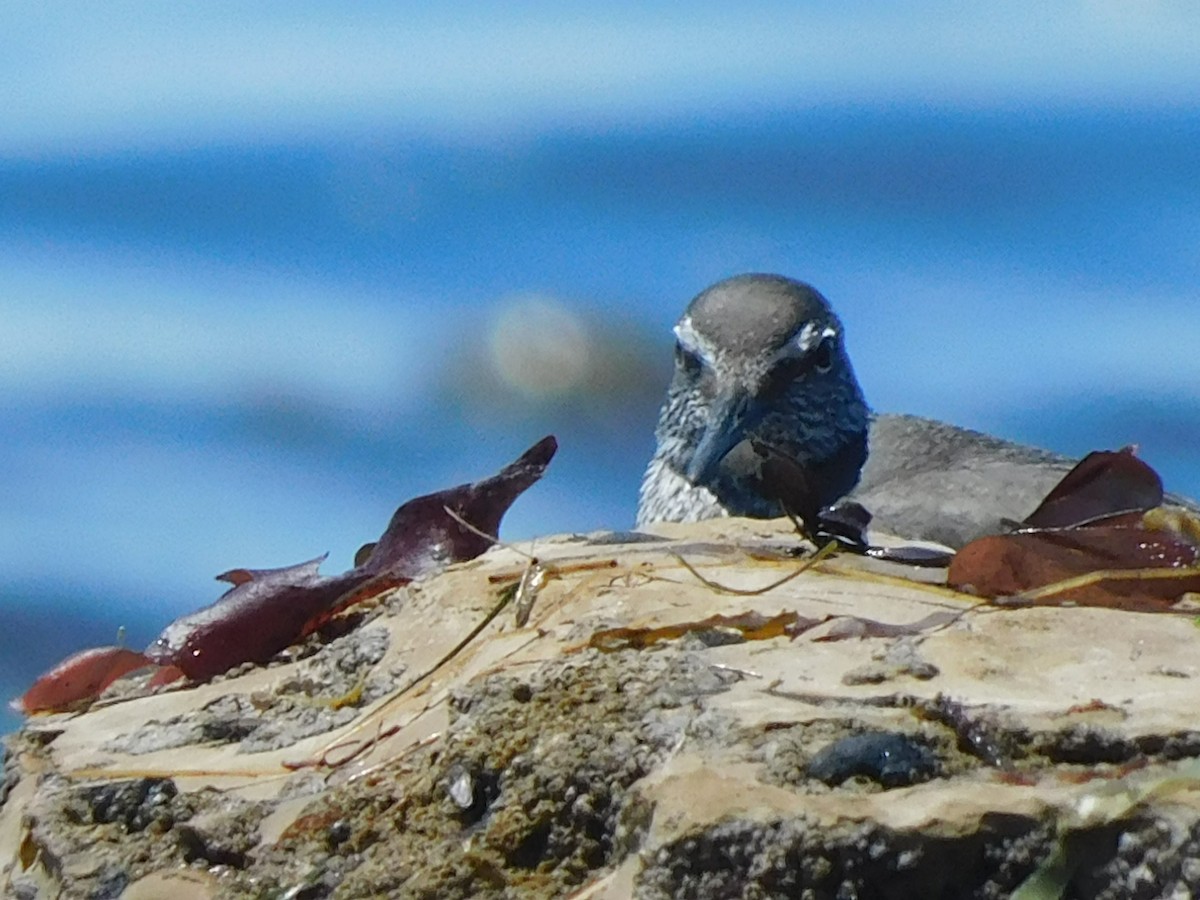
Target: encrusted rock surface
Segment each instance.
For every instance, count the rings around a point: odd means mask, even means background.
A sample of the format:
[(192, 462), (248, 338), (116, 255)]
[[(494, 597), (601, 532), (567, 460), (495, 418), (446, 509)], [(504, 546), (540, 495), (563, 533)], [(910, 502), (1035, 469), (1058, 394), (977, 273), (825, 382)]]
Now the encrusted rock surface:
[[(503, 548), (387, 597), (381, 608), (332, 641), (200, 686), (147, 695), (135, 681), (83, 714), (36, 717), (8, 741), (0, 825), (0, 882), (5, 896), (117, 898), (528, 897), (623, 898), (1184, 897), (1200, 891), (1200, 730), (1196, 628), (1188, 617), (1082, 609), (994, 609), (930, 583), (937, 576), (840, 556), (758, 595), (721, 593), (680, 564), (681, 556), (707, 578), (741, 590), (766, 586), (799, 567), (786, 523), (725, 520), (662, 529), (663, 540), (567, 536), (536, 543), (548, 576), (523, 627), (516, 626), (512, 602), (459, 649), (522, 575), (527, 560)], [(913, 634), (828, 640), (850, 616), (895, 625), (921, 623)], [(621, 627), (667, 629), (658, 633), (594, 634)], [(755, 621), (693, 623), (754, 612)]]

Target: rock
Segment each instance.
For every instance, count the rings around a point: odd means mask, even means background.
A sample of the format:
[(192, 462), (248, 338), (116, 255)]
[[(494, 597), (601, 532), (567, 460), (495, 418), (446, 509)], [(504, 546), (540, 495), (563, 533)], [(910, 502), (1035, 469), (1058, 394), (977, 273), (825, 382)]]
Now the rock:
[(215, 900), (219, 895), (219, 879), (205, 872), (189, 870), (156, 871), (131, 884), (121, 895), (121, 900), (160, 900), (168, 896), (172, 900)]
[[(1166, 897), (1200, 891), (1200, 731), (1195, 722), (1196, 628), (1184, 617), (1081, 608), (994, 609), (936, 584), (939, 574), (839, 556), (763, 593), (725, 594), (696, 576), (742, 591), (767, 586), (801, 566), (787, 523), (720, 519), (655, 529), (662, 541), (619, 535), (538, 540), (536, 550), (547, 575), (521, 628), (510, 604), (456, 651), (514, 589), (529, 561), (503, 548), (394, 593), (377, 617), (329, 643), (192, 688), (107, 700), (83, 714), (34, 717), (8, 741), (0, 832), (0, 879), (6, 895), (293, 897), (1004, 897)], [(896, 625), (929, 622), (927, 627), (883, 637), (837, 627), (850, 616)]]

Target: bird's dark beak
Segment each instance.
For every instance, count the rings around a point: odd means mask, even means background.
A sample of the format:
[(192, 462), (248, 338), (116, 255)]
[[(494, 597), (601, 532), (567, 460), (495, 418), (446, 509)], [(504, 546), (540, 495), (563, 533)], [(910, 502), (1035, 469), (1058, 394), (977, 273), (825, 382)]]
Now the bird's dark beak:
[(743, 440), (756, 423), (752, 411), (755, 405), (753, 397), (745, 389), (736, 388), (722, 392), (714, 401), (710, 409), (709, 422), (695, 448), (684, 475), (693, 484), (704, 484), (713, 481), (724, 457)]

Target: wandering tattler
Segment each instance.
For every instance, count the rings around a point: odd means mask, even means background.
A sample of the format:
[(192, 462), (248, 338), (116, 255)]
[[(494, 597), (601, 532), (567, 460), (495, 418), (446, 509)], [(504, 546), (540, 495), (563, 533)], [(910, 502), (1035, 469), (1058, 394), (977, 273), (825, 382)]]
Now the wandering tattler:
[(907, 538), (934, 540), (955, 548), (978, 536), (1003, 530), (1005, 521), (1021, 521), (1074, 464), (1069, 458), (932, 420), (906, 415), (872, 414), (863, 397), (845, 347), (843, 326), (823, 296), (809, 285), (777, 275), (746, 274), (717, 283), (694, 298), (676, 325), (675, 369), (656, 430), (657, 446), (641, 484), (637, 526), (659, 521), (693, 521), (725, 515), (772, 518), (783, 512), (779, 500), (763, 496), (761, 447), (770, 447), (794, 461), (817, 508), (849, 495), (873, 514), (873, 527)]

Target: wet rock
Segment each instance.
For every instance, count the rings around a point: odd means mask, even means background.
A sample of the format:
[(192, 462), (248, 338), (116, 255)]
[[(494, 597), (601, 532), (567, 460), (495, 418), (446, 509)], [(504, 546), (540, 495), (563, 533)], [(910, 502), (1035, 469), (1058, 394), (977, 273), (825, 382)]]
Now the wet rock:
[(171, 900), (215, 900), (219, 895), (219, 880), (208, 873), (195, 870), (168, 870), (150, 874), (129, 885), (127, 889), (120, 895), (121, 900), (162, 900), (167, 897)]
[(1140, 754), (1137, 743), (1107, 729), (1084, 725), (1080, 725), (1059, 732), (1043, 736), (1038, 742), (1038, 750), (1051, 760), (1056, 762), (1082, 764), (1115, 763), (1128, 762)]
[(117, 823), (127, 832), (138, 832), (155, 823), (163, 830), (169, 829), (173, 823), (170, 812), (171, 800), (179, 793), (172, 780), (161, 778), (140, 778), (130, 780), (82, 787), (77, 790), (72, 809), (79, 810), (77, 814), (81, 823), (102, 824)]
[(647, 900), (701, 900), (713, 897), (748, 898), (753, 897), (872, 898), (1006, 896), (1035, 866), (1037, 859), (1028, 856), (1002, 874), (966, 862), (989, 856), (1011, 859), (1020, 840), (1038, 828), (1036, 822), (1011, 820), (956, 838), (932, 837), (915, 841), (912, 835), (867, 824), (853, 824), (832, 829), (800, 819), (768, 822), (738, 821), (718, 823), (659, 848), (643, 869), (638, 880), (638, 896)]
[(826, 747), (815, 755), (808, 768), (810, 776), (832, 786), (857, 776), (868, 778), (886, 788), (900, 787), (928, 780), (936, 776), (939, 767), (937, 757), (928, 746), (912, 735), (896, 732), (872, 731), (845, 737)]
[(259, 805), (214, 797), (207, 809), (178, 826), (175, 833), (184, 862), (191, 864), (200, 862), (207, 866), (225, 866), (237, 869), (245, 869), (249, 855), (259, 840), (258, 825), (266, 810)]
[(9, 742), (5, 741), (2, 748), (3, 758), (3, 770), (0, 776), (0, 806), (2, 806), (7, 798), (10, 791), (19, 781), (21, 771), (20, 767)]

